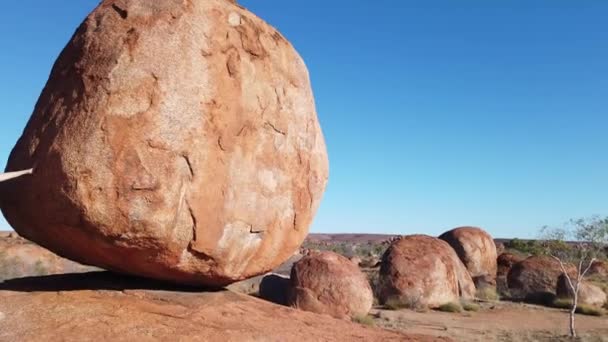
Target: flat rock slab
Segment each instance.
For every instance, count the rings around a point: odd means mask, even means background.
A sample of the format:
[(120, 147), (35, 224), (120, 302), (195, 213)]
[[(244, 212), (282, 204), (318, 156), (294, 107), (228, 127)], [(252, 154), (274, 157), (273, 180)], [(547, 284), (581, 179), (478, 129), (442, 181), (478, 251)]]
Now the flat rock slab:
[(276, 305), (248, 296), (227, 291), (205, 292), (190, 288), (167, 288), (161, 284), (135, 278), (122, 277), (103, 272), (89, 274), (26, 278), (0, 283), (0, 340), (5, 341), (236, 341), (447, 341), (450, 339), (404, 334), (360, 325), (322, 315), (300, 311)]

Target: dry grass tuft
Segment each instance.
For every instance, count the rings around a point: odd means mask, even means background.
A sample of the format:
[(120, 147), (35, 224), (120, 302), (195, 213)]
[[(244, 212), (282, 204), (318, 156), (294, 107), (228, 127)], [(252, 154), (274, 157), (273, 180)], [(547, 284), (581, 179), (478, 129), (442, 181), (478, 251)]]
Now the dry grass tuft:
[(461, 305), (458, 303), (450, 302), (452, 303), (447, 303), (440, 306), (436, 309), (437, 311), (446, 312), (458, 313), (462, 312), (463, 309)]
[(498, 301), (500, 298), (496, 290), (496, 288), (490, 287), (482, 287), (476, 291), (475, 297), (481, 300), (490, 301)]

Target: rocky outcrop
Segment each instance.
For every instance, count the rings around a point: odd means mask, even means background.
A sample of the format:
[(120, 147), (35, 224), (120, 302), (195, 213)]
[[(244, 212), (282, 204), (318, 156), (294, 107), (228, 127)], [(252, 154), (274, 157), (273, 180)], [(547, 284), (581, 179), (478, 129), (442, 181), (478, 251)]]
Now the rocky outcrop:
[(2, 211), (18, 233), (66, 258), (120, 272), (161, 279), (183, 284), (219, 286), (268, 272), (290, 257), (304, 241), (328, 179), (328, 164), (325, 144), (317, 117), (306, 66), (291, 44), (276, 30), (245, 9), (225, 0), (105, 0), (85, 19), (59, 57), (24, 132), (10, 155), (7, 171), (36, 168), (34, 174), (1, 183)]
[(373, 304), (373, 295), (371, 287), (366, 277), (355, 264), (346, 258), (333, 252), (317, 252), (306, 256), (295, 264), (292, 270), (289, 286), (288, 304), (299, 309), (330, 315), (339, 318), (347, 318), (367, 315)]
[(405, 306), (416, 307), (421, 306), (436, 307), (446, 303), (457, 301), (462, 297), (469, 299), (474, 297), (475, 289), (473, 282), (468, 272), (452, 248), (445, 241), (425, 235), (410, 235), (394, 241), (383, 256), (379, 276), (379, 285), (378, 294), (381, 303), (397, 301)]
[(501, 293), (508, 294), (507, 276), (513, 265), (523, 260), (525, 258), (511, 253), (503, 253), (498, 256), (497, 261), (497, 269), (496, 280), (497, 290)]
[(58, 256), (41, 247), (18, 236), (14, 232), (8, 233), (4, 233), (0, 232), (0, 282), (9, 279), (35, 276), (68, 273), (87, 272), (96, 270), (96, 268), (81, 265)]
[[(590, 283), (584, 281), (579, 284), (578, 299), (578, 303), (600, 307), (607, 303), (607, 294), (599, 287)], [(559, 276), (556, 289), (556, 296), (563, 298), (573, 298), (573, 292), (564, 274)]]
[(374, 328), (277, 305), (248, 296), (227, 291), (209, 292), (193, 292), (178, 288), (151, 287), (151, 280), (121, 281), (103, 274), (60, 276), (27, 279), (0, 284), (0, 340), (25, 342), (36, 341), (263, 341), (380, 341), (449, 341), (449, 339), (407, 334)]
[(460, 227), (444, 233), (439, 238), (447, 242), (454, 249), (476, 283), (483, 284), (495, 285), (495, 278), (497, 271), (497, 255), (495, 243), (491, 236), (485, 231), (480, 228), (474, 227)]
[[(558, 279), (563, 273), (561, 269), (558, 261), (548, 256), (531, 256), (513, 265), (507, 276), (507, 281), (509, 290), (512, 297), (518, 299), (525, 299), (531, 301), (545, 301), (555, 296)], [(573, 265), (565, 265), (567, 272), (574, 276), (576, 271)]]
[(505, 252), (506, 248), (504, 243), (495, 241), (496, 251), (497, 255), (500, 255)]

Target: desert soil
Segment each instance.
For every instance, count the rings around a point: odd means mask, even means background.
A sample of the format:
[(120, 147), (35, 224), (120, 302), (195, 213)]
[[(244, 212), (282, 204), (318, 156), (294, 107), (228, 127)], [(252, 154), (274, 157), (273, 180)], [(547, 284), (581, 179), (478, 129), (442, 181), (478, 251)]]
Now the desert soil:
[[(567, 325), (568, 316), (567, 311), (520, 303), (504, 302), (482, 303), (479, 312), (452, 313), (435, 311), (419, 312), (405, 309), (394, 311), (375, 309), (371, 312), (376, 326), (398, 331), (406, 331), (410, 333), (449, 337), (457, 341), (571, 341), (566, 336), (568, 332)], [(599, 317), (576, 315), (576, 325), (582, 341), (608, 341), (608, 317)]]

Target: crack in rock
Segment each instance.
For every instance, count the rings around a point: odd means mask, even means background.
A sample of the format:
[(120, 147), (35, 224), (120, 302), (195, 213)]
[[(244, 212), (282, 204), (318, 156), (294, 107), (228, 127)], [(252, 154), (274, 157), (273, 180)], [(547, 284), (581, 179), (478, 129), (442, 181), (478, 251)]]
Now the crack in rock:
[(127, 10), (121, 8), (117, 5), (116, 4), (112, 4), (112, 9), (114, 9), (122, 19), (127, 19), (128, 15), (128, 14)]
[(278, 128), (268, 121), (264, 124), (268, 127), (269, 127), (277, 133), (282, 135), (285, 136), (286, 134), (285, 132), (278, 129)]

